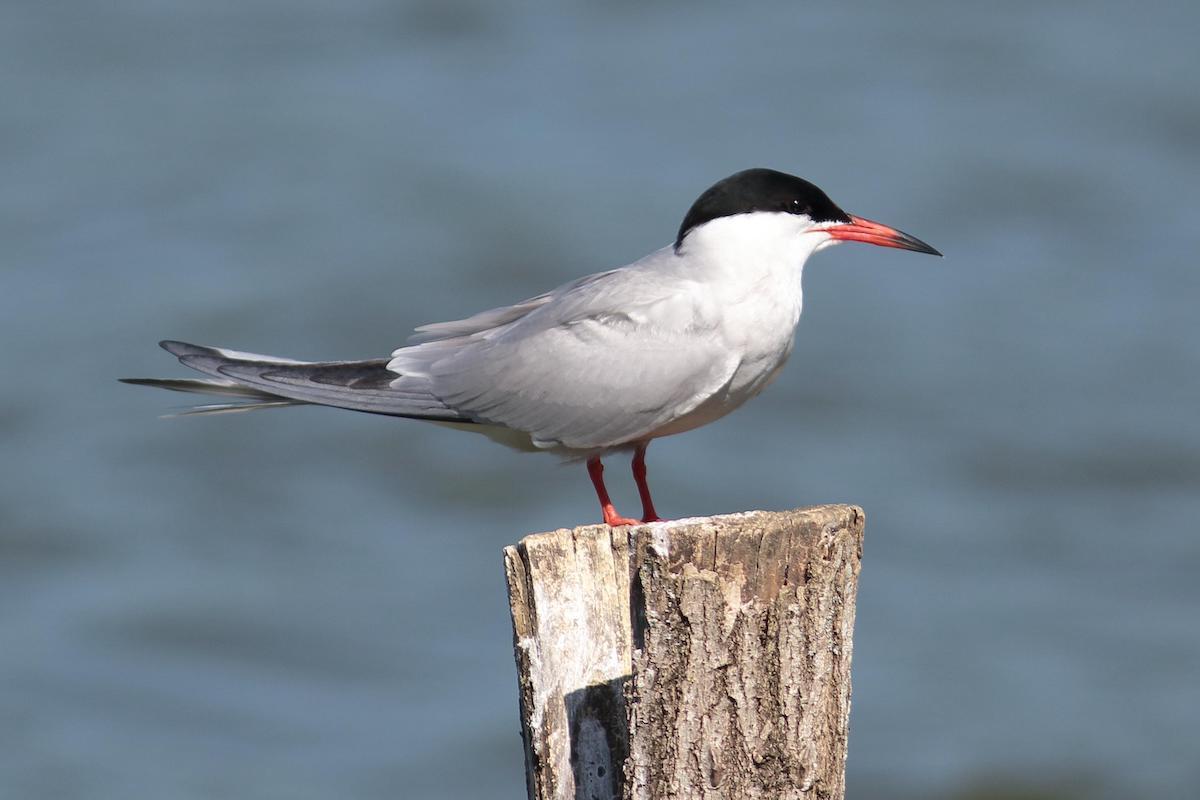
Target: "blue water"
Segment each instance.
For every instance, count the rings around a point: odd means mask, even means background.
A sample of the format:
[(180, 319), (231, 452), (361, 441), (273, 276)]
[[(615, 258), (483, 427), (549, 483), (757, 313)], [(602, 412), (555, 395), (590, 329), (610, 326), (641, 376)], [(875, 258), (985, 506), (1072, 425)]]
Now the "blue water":
[[(216, 2), (6, 3), (0, 13), (0, 335), (5, 344), (0, 419), (0, 798), (523, 798), (514, 676), (499, 550), (525, 533), (595, 520), (598, 511), (583, 471), (431, 426), (316, 409), (158, 422), (182, 397), (117, 385), (118, 375), (184, 375), (153, 343), (164, 336), (312, 359), (385, 355), (419, 323), (463, 316), (632, 259), (670, 240), (691, 199), (714, 180), (745, 166), (772, 166), (812, 178), (849, 211), (895, 224), (942, 249), (945, 260), (852, 245), (816, 256), (806, 274), (806, 308), (791, 365), (763, 398), (716, 426), (655, 444), (649, 459), (660, 511), (673, 517), (848, 500), (866, 507), (869, 527), (858, 609), (849, 782), (850, 798), (967, 797), (976, 786), (1039, 790), (1052, 797), (1195, 797), (1200, 790), (1200, 268), (1200, 66), (1195, 3), (770, 5)], [(637, 498), (619, 463), (610, 483), (625, 508)]]

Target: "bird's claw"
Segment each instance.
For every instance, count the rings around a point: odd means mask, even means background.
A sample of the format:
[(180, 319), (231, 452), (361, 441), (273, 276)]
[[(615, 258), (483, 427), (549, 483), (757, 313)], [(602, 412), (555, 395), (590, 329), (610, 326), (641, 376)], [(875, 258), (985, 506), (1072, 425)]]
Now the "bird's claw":
[(638, 525), (643, 523), (639, 520), (620, 516), (611, 506), (604, 509), (604, 523), (612, 527)]

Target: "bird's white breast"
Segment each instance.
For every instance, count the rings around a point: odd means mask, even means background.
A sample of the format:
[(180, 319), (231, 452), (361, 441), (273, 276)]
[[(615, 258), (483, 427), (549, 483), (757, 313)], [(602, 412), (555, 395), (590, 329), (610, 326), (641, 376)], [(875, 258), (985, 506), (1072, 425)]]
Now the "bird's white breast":
[(693, 429), (726, 415), (763, 390), (781, 370), (791, 353), (803, 302), (801, 275), (805, 259), (825, 242), (822, 234), (800, 234), (790, 215), (753, 214), (714, 220), (688, 237), (680, 255), (690, 276), (702, 289), (705, 303), (716, 316), (715, 334), (721, 337), (723, 348), (737, 360), (728, 382), (689, 413), (663, 427), (655, 436), (669, 435)]

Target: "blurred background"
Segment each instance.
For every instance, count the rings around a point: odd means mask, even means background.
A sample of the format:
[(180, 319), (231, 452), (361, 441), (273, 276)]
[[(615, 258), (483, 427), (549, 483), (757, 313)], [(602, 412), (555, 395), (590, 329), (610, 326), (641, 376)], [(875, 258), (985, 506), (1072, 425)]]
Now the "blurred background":
[[(622, 264), (670, 241), (689, 203), (712, 182), (743, 167), (766, 165), (813, 179), (850, 211), (899, 226), (946, 252), (943, 260), (853, 245), (817, 255), (805, 274), (806, 308), (790, 367), (748, 411), (650, 449), (658, 509), (671, 517), (847, 501), (868, 510), (867, 546), (858, 607), (848, 787), (850, 798), (1192, 798), (1200, 793), (1200, 338), (1197, 334), (1200, 130), (1196, 3), (985, 4), (815, 4), (368, 2), (118, 0), (114, 2), (5, 3), (0, 9), (0, 333), (6, 346), (0, 415), (0, 796), (16, 798), (522, 798), (525, 790), (500, 548), (525, 534), (599, 519), (585, 471), (429, 425), (315, 409), (159, 422), (189, 398), (116, 384), (116, 377), (186, 375), (154, 342), (167, 337), (314, 360), (385, 355), (419, 325), (522, 299), (582, 274)], [(612, 463), (609, 482), (624, 509), (637, 503), (624, 463)]]

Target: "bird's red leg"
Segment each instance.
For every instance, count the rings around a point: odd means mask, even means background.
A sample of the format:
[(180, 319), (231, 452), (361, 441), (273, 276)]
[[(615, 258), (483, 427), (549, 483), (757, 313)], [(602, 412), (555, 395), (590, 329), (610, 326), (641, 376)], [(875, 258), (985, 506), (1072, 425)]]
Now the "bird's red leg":
[(642, 522), (653, 522), (661, 519), (655, 511), (647, 481), (647, 471), (645, 463), (645, 455), (649, 442), (636, 446), (632, 464), (632, 469), (643, 507), (643, 517)]
[(639, 524), (637, 520), (621, 517), (616, 511), (607, 492), (603, 479), (603, 466), (599, 457), (593, 457), (587, 460), (587, 468), (602, 508), (605, 524), (612, 526), (634, 525)]

